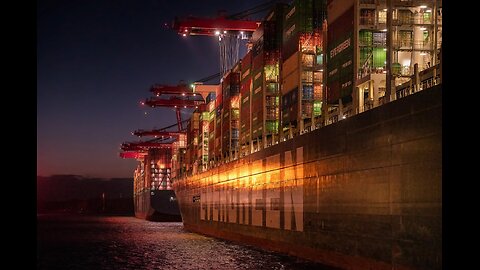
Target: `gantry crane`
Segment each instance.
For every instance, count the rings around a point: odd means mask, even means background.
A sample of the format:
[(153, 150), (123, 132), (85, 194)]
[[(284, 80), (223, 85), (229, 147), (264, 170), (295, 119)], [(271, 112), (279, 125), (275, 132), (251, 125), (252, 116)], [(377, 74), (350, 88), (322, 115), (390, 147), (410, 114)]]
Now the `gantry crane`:
[(184, 108), (198, 108), (198, 106), (205, 103), (204, 98), (199, 94), (194, 92), (188, 87), (184, 84), (180, 84), (176, 86), (173, 86), (156, 84), (150, 88), (150, 91), (154, 93), (155, 96), (147, 99), (141, 102), (142, 105), (146, 105), (152, 107), (172, 107), (176, 109), (177, 122), (178, 126), (178, 132), (183, 131), (183, 122), (181, 118), (181, 110)]
[(144, 157), (148, 154), (148, 149), (153, 148), (172, 148), (172, 144), (171, 140), (168, 140), (164, 138), (156, 139), (147, 141), (125, 142), (121, 144), (121, 150), (124, 152), (120, 152), (120, 157), (125, 158), (132, 158), (139, 159)]
[(175, 18), (173, 25), (173, 29), (183, 36), (192, 35), (221, 36), (219, 34), (223, 34), (227, 31), (243, 32), (242, 34), (250, 32), (253, 33), (258, 27), (260, 23), (255, 21), (247, 20), (236, 20), (228, 19), (224, 17), (212, 18), (204, 18), (188, 17), (182, 20)]
[(147, 154), (146, 152), (138, 151), (127, 151), (123, 152), (120, 152), (120, 157), (125, 159), (126, 158), (139, 159), (143, 159)]
[(219, 43), (220, 65), (220, 71), (222, 76), (238, 62), (239, 58), (239, 40), (248, 40), (252, 34), (259, 26), (261, 22), (253, 20), (246, 20), (245, 17), (265, 10), (269, 8), (273, 1), (271, 1), (257, 6), (249, 10), (228, 16), (219, 16), (216, 18), (205, 18), (193, 17), (191, 16), (184, 19), (175, 18), (172, 27), (175, 30), (181, 35), (185, 37), (190, 35), (194, 36), (198, 35), (207, 36), (218, 36)]
[[(121, 149), (125, 152), (121, 152), (120, 155), (123, 158), (133, 158), (138, 159), (142, 158), (146, 156), (149, 148), (172, 148), (172, 141), (178, 141), (181, 135), (186, 135), (185, 131), (174, 131), (168, 130), (177, 125), (177, 123), (161, 128), (157, 129), (147, 130), (139, 129), (132, 132), (132, 136), (133, 135), (140, 137), (148, 136), (152, 136), (155, 138), (148, 141), (127, 142), (121, 143)], [(188, 121), (183, 119), (182, 124)]]
[(190, 16), (185, 19), (180, 19), (176, 17), (172, 25), (173, 29), (183, 36), (192, 35), (220, 36), (225, 31), (244, 32), (241, 34), (252, 33), (260, 26), (260, 22), (253, 20), (247, 20), (244, 18), (270, 9), (278, 0), (272, 0), (253, 7), (246, 10), (229, 15), (220, 15), (215, 18), (202, 18)]
[(175, 132), (171, 131), (155, 130), (157, 129), (151, 130), (147, 130), (139, 129), (135, 131), (134, 130), (133, 135), (140, 137), (147, 136), (153, 136), (156, 138), (160, 137), (161, 138), (177, 138), (181, 135), (186, 133), (184, 132)]

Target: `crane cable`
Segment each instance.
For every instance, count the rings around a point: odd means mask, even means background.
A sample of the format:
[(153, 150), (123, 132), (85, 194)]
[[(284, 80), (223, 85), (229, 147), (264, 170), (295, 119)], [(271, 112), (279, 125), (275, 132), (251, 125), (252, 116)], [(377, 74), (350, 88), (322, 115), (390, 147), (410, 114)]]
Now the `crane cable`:
[(220, 71), (222, 78), (239, 60), (239, 52), (240, 38), (240, 34), (236, 32), (231, 33), (224, 33), (219, 36), (220, 61)]

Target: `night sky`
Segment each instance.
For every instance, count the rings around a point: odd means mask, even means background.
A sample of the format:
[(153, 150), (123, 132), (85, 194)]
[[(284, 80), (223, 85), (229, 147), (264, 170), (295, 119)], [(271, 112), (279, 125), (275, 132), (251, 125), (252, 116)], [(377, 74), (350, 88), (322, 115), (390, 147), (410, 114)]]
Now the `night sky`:
[(138, 140), (129, 133), (136, 129), (160, 128), (176, 122), (174, 110), (167, 108), (147, 108), (140, 106), (139, 102), (149, 96), (149, 87), (155, 83), (177, 85), (181, 79), (188, 83), (211, 75), (219, 71), (218, 41), (212, 37), (181, 37), (174, 30), (164, 28), (164, 23), (171, 23), (174, 17), (192, 15), (215, 17), (220, 9), (226, 10), (228, 14), (246, 10), (266, 1), (185, 1), (85, 0), (51, 1), (43, 0), (37, 2), (37, 174), (45, 176), (53, 174), (75, 174), (96, 177), (131, 177), (136, 164), (136, 160), (119, 158), (119, 147), (122, 142)]

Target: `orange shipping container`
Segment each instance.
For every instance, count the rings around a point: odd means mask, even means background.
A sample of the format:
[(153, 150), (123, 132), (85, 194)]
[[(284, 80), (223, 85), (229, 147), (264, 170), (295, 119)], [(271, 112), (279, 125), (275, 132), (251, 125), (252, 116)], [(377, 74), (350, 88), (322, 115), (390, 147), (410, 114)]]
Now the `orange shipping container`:
[(297, 69), (288, 76), (283, 76), (282, 79), (283, 86), (282, 89), (282, 95), (284, 95), (294, 89), (299, 87), (299, 74), (298, 69)]
[(287, 59), (283, 61), (282, 68), (282, 74), (286, 75), (287, 76), (293, 72), (294, 70), (298, 70), (299, 64), (299, 52), (297, 52)]

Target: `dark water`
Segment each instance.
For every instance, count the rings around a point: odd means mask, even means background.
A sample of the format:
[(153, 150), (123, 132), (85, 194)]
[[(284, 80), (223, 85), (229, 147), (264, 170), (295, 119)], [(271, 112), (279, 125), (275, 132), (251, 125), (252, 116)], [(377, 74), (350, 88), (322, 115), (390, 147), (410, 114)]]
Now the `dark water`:
[(159, 223), (146, 221), (130, 217), (98, 217), (39, 215), (37, 219), (37, 269), (208, 269), (333, 269), (318, 264), (287, 256), (208, 237), (184, 231), (182, 223)]

